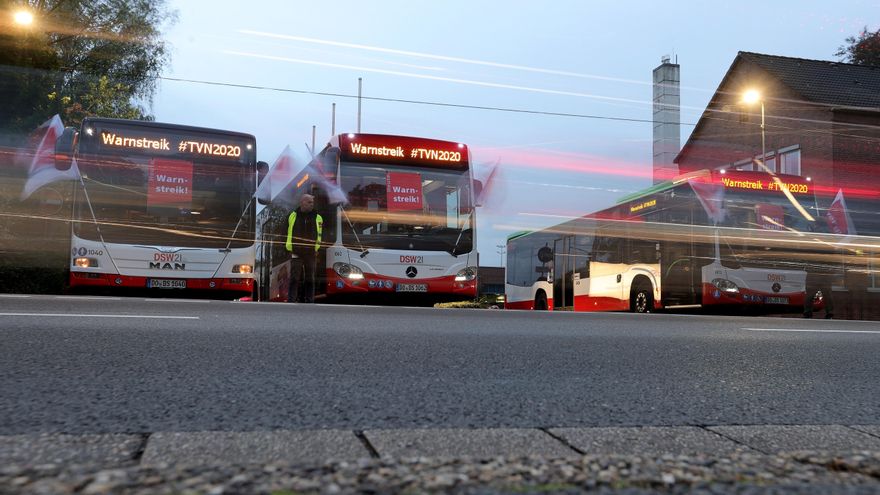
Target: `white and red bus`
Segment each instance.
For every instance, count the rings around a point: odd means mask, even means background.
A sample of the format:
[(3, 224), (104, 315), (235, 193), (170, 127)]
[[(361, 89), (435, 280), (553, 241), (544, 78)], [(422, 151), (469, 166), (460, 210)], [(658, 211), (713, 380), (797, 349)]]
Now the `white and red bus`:
[[(461, 143), (412, 137), (360, 133), (335, 135), (308, 167), (293, 178), (259, 215), (258, 228), (261, 244), (258, 261), (262, 300), (283, 301), (287, 299), (290, 257), (284, 248), (288, 216), (303, 193), (315, 194), (317, 211), (324, 218), (323, 245), (318, 261), (319, 273), (316, 294), (330, 300), (360, 297), (386, 302), (404, 299), (415, 304), (476, 297), (478, 256), (476, 248), (475, 193), (468, 147)], [(328, 195), (328, 184), (336, 190)]]
[(252, 295), (255, 257), (255, 207), (253, 199), (256, 183), (256, 145), (254, 137), (248, 134), (152, 122), (96, 118), (86, 118), (79, 131), (67, 129), (57, 148), (56, 167), (77, 166), (82, 180), (74, 185), (69, 282), (72, 289), (138, 289), (168, 293), (173, 290), (235, 296)]
[(737, 307), (770, 312), (802, 311), (806, 278), (803, 260), (794, 253), (804, 250), (804, 233), (814, 231), (816, 212), (813, 184), (802, 177), (738, 171), (702, 171), (666, 182), (624, 198), (614, 207), (543, 230), (512, 235), (507, 242), (506, 307), (512, 309), (566, 309), (578, 311), (621, 311), (648, 312), (663, 308), (688, 307)]

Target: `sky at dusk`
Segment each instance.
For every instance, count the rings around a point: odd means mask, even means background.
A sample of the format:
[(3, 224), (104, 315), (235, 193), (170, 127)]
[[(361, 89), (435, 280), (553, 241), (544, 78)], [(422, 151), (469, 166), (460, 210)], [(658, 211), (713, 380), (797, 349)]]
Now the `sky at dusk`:
[[(272, 162), (289, 143), (304, 166), (314, 124), (319, 150), (331, 133), (331, 104), (336, 103), (336, 133), (356, 131), (357, 79), (362, 76), (364, 97), (363, 105), (362, 132), (430, 137), (469, 144), (478, 179), (488, 174), (488, 164), (501, 163), (490, 199), (478, 212), (478, 243), (482, 265), (498, 265), (502, 259), (497, 247), (512, 232), (549, 225), (612, 205), (621, 196), (650, 186), (652, 165), (652, 72), (665, 54), (679, 60), (682, 82), (681, 138), (684, 143), (738, 50), (830, 61), (847, 36), (878, 27), (879, 0), (694, 2), (648, 2), (396, 1), (350, 2), (182, 0), (169, 2), (179, 19), (167, 32), (173, 58), (151, 108), (157, 120), (247, 132), (257, 137), (259, 159)], [(546, 115), (505, 110), (573, 114), (577, 116)]]

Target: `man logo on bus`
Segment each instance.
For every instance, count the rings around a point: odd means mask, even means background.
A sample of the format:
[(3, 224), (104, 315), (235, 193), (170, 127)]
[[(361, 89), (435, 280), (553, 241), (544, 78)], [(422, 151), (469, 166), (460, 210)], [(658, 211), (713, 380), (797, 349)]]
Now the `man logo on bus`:
[(418, 270), (413, 266), (409, 266), (406, 270), (406, 274), (409, 278), (413, 278), (417, 276)]

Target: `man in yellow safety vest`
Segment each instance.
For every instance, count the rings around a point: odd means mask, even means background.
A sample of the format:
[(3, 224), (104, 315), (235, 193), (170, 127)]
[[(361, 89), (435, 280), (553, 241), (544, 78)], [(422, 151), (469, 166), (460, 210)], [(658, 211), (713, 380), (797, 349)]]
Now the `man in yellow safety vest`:
[(320, 214), (314, 211), (314, 197), (309, 194), (305, 194), (301, 197), (299, 207), (289, 214), (286, 244), (286, 250), (291, 253), (291, 266), (288, 296), (288, 302), (300, 302), (310, 303), (314, 302), (317, 254), (321, 246), (323, 219)]

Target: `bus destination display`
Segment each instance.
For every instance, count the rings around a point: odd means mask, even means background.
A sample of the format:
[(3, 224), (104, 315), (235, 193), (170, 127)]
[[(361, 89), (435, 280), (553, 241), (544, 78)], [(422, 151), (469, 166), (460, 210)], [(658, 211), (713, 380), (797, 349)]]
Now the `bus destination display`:
[(423, 164), (454, 167), (466, 167), (468, 158), (466, 145), (451, 142), (396, 136), (389, 136), (365, 134), (353, 134), (340, 136), (340, 147), (344, 158), (355, 161), (380, 161), (386, 163)]
[(159, 154), (184, 154), (233, 159), (238, 160), (245, 151), (251, 149), (251, 146), (240, 142), (224, 142), (200, 136), (181, 136), (157, 135), (140, 131), (132, 132), (121, 130), (102, 130), (99, 133), (98, 143), (106, 149), (133, 150)]

